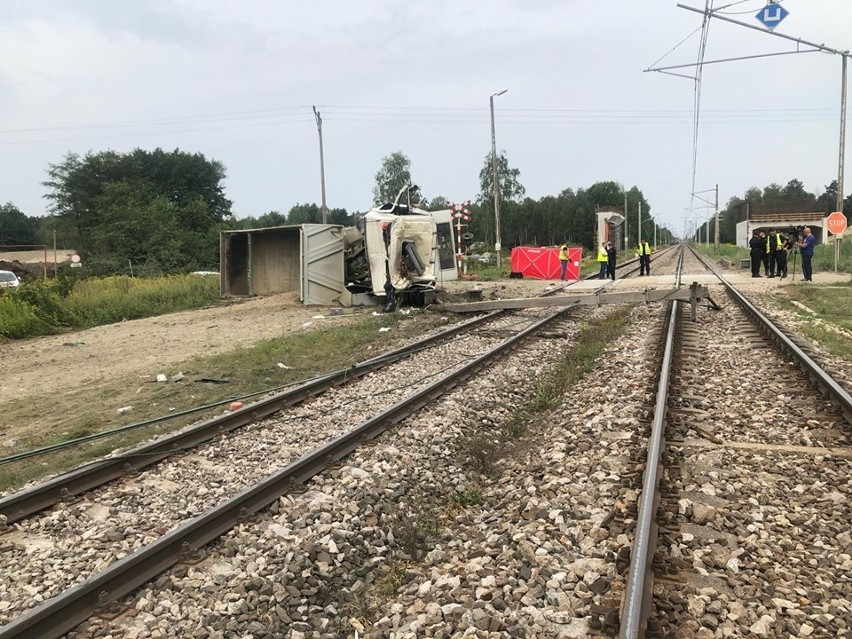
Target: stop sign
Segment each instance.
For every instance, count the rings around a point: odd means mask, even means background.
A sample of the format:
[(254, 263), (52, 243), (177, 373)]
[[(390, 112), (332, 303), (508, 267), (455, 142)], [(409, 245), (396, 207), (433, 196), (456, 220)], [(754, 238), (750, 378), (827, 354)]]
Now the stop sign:
[(828, 231), (836, 235), (842, 234), (847, 229), (847, 220), (845, 216), (842, 212), (833, 212), (828, 217), (826, 222)]

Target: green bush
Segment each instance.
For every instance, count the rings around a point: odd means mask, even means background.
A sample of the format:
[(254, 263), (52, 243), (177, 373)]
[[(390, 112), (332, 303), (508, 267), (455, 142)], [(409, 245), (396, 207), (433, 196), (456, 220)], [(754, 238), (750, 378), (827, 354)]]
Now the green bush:
[(34, 307), (14, 293), (2, 293), (0, 297), (0, 337), (12, 339), (19, 339), (41, 335), (45, 335), (54, 332), (53, 327), (39, 318)]
[(125, 320), (147, 317), (214, 304), (219, 301), (219, 284), (216, 278), (187, 275), (179, 275), (150, 279), (144, 279), (121, 276), (84, 280), (77, 283), (67, 299), (67, 305), (80, 319), (80, 326), (92, 326)]
[(77, 279), (74, 274), (68, 273), (49, 283), (29, 282), (2, 296), (3, 307), (0, 311), (0, 336), (16, 339), (61, 332), (70, 328), (86, 328), (131, 319), (147, 317), (212, 305), (220, 301), (218, 278), (184, 275), (147, 279), (119, 276), (100, 278)]
[[(814, 272), (834, 272), (835, 247), (833, 242), (825, 244), (819, 245), (815, 248), (813, 263)], [(837, 263), (838, 272), (848, 273), (852, 273), (852, 242), (845, 238), (840, 245), (840, 254)]]
[(62, 297), (58, 292), (55, 284), (41, 281), (32, 281), (23, 284), (16, 289), (15, 296), (30, 306), (34, 311), (36, 315), (43, 323), (56, 329), (71, 327), (76, 325), (77, 321), (73, 312), (68, 309), (63, 302)]

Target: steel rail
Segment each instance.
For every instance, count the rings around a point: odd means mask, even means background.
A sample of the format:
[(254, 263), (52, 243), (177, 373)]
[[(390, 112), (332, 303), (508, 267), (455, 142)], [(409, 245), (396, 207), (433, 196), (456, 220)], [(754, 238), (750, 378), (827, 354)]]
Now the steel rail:
[(852, 396), (841, 386), (817, 363), (812, 359), (738, 290), (701, 255), (691, 249), (702, 263), (721, 281), (730, 297), (751, 317), (761, 331), (785, 352), (794, 358), (801, 369), (829, 398), (837, 403), (847, 421), (852, 422)]
[[(616, 265), (616, 270), (624, 269), (628, 267), (634, 267), (629, 270), (622, 273), (622, 277), (625, 275), (629, 275), (637, 272), (640, 270), (639, 265), (639, 258), (637, 257)], [(672, 245), (672, 246), (661, 248), (655, 255), (658, 257), (665, 255), (670, 251), (676, 249), (678, 245)], [(599, 279), (597, 274), (590, 274), (582, 278), (584, 281), (595, 280)]]
[[(670, 379), (675, 330), (679, 319), (678, 302), (674, 301), (672, 305), (659, 383), (643, 481), (643, 487), (631, 553), (631, 560), (623, 600), (619, 639), (638, 639), (645, 636), (652, 600), (654, 574), (651, 567), (657, 543), (656, 512), (660, 502), (659, 485), (661, 456), (665, 446), (664, 429)], [(842, 387), (749, 301), (702, 256), (690, 246), (690, 251), (718, 278), (732, 298), (768, 337), (795, 358), (804, 371), (821, 390), (838, 403), (847, 420), (852, 421), (852, 398)], [(682, 253), (679, 259), (678, 280), (683, 259)]]
[[(665, 421), (673, 359), (675, 336), (679, 319), (680, 302), (673, 301), (670, 311), (663, 358), (660, 369), (660, 375), (643, 479), (643, 485), (631, 553), (631, 558), (623, 600), (621, 617), (619, 623), (620, 639), (637, 639), (644, 636), (650, 611), (653, 590), (654, 574), (651, 568), (657, 544), (657, 531), (656, 514), (660, 501), (659, 487), (660, 463), (665, 445)], [(679, 245), (676, 257), (675, 279), (677, 287), (681, 286), (684, 251), (683, 245)]]
[(271, 504), (281, 496), (301, 485), (329, 465), (348, 455), (361, 444), (370, 440), (478, 372), (504, 353), (517, 347), (521, 341), (540, 330), (571, 309), (571, 305), (534, 323), (459, 369), (419, 390), (345, 434), (338, 437), (207, 512), (192, 519), (76, 586), (47, 601), (0, 628), (0, 639), (57, 639), (84, 621), (107, 603), (129, 594), (188, 555), (219, 537), (245, 519)]
[(621, 639), (637, 639), (643, 636), (650, 610), (654, 575), (651, 565), (657, 546), (657, 532), (656, 513), (660, 502), (659, 487), (661, 457), (665, 447), (666, 414), (676, 332), (680, 313), (680, 302), (674, 301), (671, 306), (654, 412), (643, 478), (643, 483), (635, 530), (628, 575), (626, 582), (619, 628)]
[(195, 447), (216, 437), (231, 432), (325, 391), (332, 387), (351, 381), (406, 357), (414, 353), (495, 318), (499, 313), (493, 312), (448, 328), (442, 332), (351, 366), (314, 379), (296, 387), (251, 404), (234, 412), (218, 416), (191, 427), (113, 456), (78, 468), (26, 489), (0, 499), (0, 515), (6, 518), (7, 523), (12, 523), (110, 482), (119, 477), (157, 463), (177, 452)]
[[(323, 392), (334, 386), (349, 382), (462, 332), (494, 319), (506, 311), (492, 312), (448, 328), (437, 334), (369, 359), (347, 368), (314, 378), (287, 390), (228, 414), (216, 417), (186, 429), (102, 460), (90, 463), (0, 499), (0, 514), (7, 523), (13, 523), (50, 507), (61, 501), (67, 501), (125, 475), (155, 464), (177, 452), (193, 448), (214, 438), (231, 432)], [(547, 291), (542, 296), (551, 295), (557, 291)]]

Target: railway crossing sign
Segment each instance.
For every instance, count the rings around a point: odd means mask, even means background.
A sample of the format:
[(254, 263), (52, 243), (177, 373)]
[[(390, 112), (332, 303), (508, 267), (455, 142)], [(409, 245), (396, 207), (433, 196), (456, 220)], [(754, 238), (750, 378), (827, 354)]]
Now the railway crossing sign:
[(767, 30), (771, 32), (790, 14), (783, 6), (771, 2), (756, 14), (756, 19), (760, 21)]
[(838, 211), (830, 214), (827, 218), (826, 225), (829, 232), (835, 235), (842, 235), (847, 227), (847, 219), (843, 213)]

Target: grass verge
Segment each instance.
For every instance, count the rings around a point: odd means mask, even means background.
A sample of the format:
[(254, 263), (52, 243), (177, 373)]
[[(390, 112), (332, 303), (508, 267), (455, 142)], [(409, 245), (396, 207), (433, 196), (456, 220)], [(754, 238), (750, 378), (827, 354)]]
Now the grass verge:
[[(472, 470), (484, 476), (493, 476), (499, 471), (498, 462), (505, 458), (514, 456), (526, 449), (530, 427), (539, 419), (546, 418), (547, 413), (559, 407), (566, 395), (584, 375), (593, 371), (596, 362), (608, 345), (622, 335), (627, 326), (631, 312), (631, 307), (614, 307), (601, 318), (589, 321), (581, 329), (574, 344), (552, 368), (549, 373), (538, 381), (532, 389), (531, 399), (527, 406), (511, 414), (499, 432), (480, 432), (472, 435), (465, 443), (463, 453), (467, 463)], [(471, 495), (457, 494), (452, 496), (453, 502), (463, 507), (475, 505), (477, 501)]]
[(803, 286), (786, 286), (778, 289), (778, 295), (789, 301), (795, 301), (810, 309), (814, 313), (793, 304), (783, 304), (786, 309), (794, 312), (801, 320), (802, 334), (810, 340), (817, 343), (833, 355), (852, 361), (852, 287), (852, 283), (847, 282), (828, 285), (814, 284)]
[(219, 279), (189, 275), (177, 275), (148, 279), (120, 276), (87, 279), (74, 282), (60, 279), (50, 282), (28, 282), (14, 289), (0, 291), (0, 338), (17, 339), (61, 333), (73, 328), (87, 328), (127, 320), (223, 304), (219, 291)]
[[(395, 328), (405, 324), (405, 337), (412, 338), (436, 326), (440, 321), (439, 316), (426, 312), (413, 312), (409, 315), (394, 314), (361, 317), (345, 325), (264, 341), (250, 348), (240, 347), (226, 354), (196, 358), (175, 366), (172, 370), (182, 370), (185, 376), (180, 382), (142, 382), (133, 376), (113, 380), (106, 384), (80, 388), (71, 393), (45, 396), (37, 402), (27, 399), (0, 403), (4, 418), (11, 424), (33, 424), (26, 435), (19, 437), (15, 445), (3, 448), (0, 457), (67, 441), (87, 434), (101, 432), (123, 425), (162, 418), (181, 411), (209, 405), (265, 390), (285, 386), (304, 379), (346, 367), (399, 345), (403, 331), (379, 332), (380, 328)], [(0, 467), (0, 492), (36, 479), (75, 467), (120, 448), (126, 448), (151, 438), (220, 414), (226, 407), (214, 406), (191, 415), (162, 421), (154, 425)], [(131, 410), (123, 415), (116, 414), (117, 408), (131, 406)], [(229, 380), (224, 383), (204, 383), (200, 379)]]
[(554, 366), (549, 375), (538, 382), (534, 389), (528, 412), (543, 413), (557, 408), (561, 403), (564, 395), (572, 390), (573, 385), (586, 374), (593, 371), (596, 360), (604, 351), (606, 347), (623, 333), (627, 326), (632, 307), (617, 307), (610, 311), (602, 318), (588, 322), (579, 332), (574, 346), (566, 353), (565, 357)]

